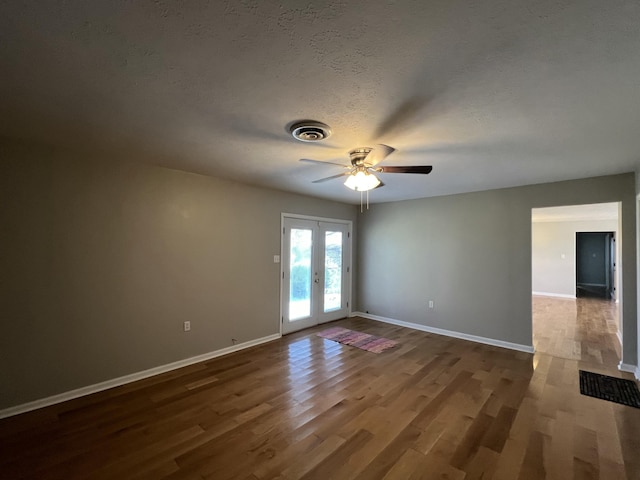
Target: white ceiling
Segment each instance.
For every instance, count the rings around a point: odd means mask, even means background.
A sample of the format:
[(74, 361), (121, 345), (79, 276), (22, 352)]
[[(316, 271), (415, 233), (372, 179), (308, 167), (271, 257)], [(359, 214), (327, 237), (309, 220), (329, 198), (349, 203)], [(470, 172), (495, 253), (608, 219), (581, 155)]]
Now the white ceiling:
[[(385, 165), (434, 165), (430, 176), (382, 174), (386, 186), (371, 193), (372, 203), (634, 171), (640, 157), (640, 1), (486, 0), (297, 2), (293, 1), (167, 1), (139, 2), (103, 0), (99, 1), (2, 2), (0, 22), (0, 135), (171, 167), (358, 204), (360, 195), (345, 188), (340, 180), (314, 185), (311, 180), (341, 172), (339, 167), (299, 163), (298, 158), (347, 161), (349, 149), (383, 142), (397, 149)], [(321, 145), (296, 142), (285, 130), (290, 122), (308, 118), (330, 124), (335, 134)]]
[(602, 203), (600, 204), (591, 204), (540, 208), (532, 209), (532, 220), (534, 223), (539, 222), (554, 222), (577, 221), (606, 220), (618, 220), (619, 203)]

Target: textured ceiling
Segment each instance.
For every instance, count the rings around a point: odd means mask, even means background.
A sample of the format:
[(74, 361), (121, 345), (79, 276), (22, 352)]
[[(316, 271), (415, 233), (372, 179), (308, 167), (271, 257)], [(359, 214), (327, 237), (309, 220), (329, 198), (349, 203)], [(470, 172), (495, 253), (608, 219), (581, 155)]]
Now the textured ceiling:
[[(461, 1), (341, 1), (305, 3), (290, 1), (98, 1), (3, 1), (0, 8), (0, 135), (213, 175), (275, 188), (356, 203), (360, 195), (345, 188), (340, 180), (314, 185), (311, 180), (341, 172), (339, 167), (299, 163), (299, 157), (348, 162), (348, 150), (381, 142), (397, 148), (386, 165), (434, 165), (434, 171), (428, 176), (384, 174), (385, 187), (372, 192), (371, 202), (387, 201), (633, 171), (640, 160), (640, 1), (519, 1), (509, 0)], [(287, 123), (307, 118), (329, 123), (335, 134), (321, 145), (296, 142), (286, 131)]]

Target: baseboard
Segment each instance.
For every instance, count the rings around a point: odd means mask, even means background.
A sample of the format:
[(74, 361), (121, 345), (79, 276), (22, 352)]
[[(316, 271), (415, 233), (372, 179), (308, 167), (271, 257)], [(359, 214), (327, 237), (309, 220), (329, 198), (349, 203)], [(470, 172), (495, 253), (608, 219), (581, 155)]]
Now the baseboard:
[(529, 353), (534, 353), (534, 347), (526, 345), (519, 344), (473, 335), (423, 325), (370, 314), (361, 312), (352, 312), (351, 316), (357, 316), (369, 319), (391, 324), (426, 332), (475, 342), (498, 347)]
[(621, 362), (620, 362), (618, 366), (618, 369), (623, 372), (631, 373), (635, 375), (637, 371), (638, 366), (637, 368), (635, 365), (628, 364)]
[(635, 378), (640, 381), (640, 366), (638, 366), (635, 371)]
[(63, 402), (147, 378), (218, 357), (275, 340), (281, 338), (281, 334), (278, 333), (245, 342), (218, 350), (210, 352), (132, 374), (120, 377), (59, 394), (1, 410), (0, 411), (0, 419), (16, 415)]
[(576, 299), (576, 295), (561, 294), (546, 292), (540, 292), (534, 291), (533, 290), (532, 295), (539, 296), (554, 297), (559, 298)]

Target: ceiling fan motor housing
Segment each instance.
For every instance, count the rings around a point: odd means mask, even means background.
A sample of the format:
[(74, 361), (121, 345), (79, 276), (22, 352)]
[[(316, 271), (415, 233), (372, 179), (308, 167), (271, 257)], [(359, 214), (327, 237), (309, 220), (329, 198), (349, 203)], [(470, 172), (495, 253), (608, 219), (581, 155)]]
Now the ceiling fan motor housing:
[(364, 161), (373, 148), (365, 147), (363, 148), (359, 148), (349, 151), (352, 166), (358, 166), (364, 164)]
[(331, 135), (331, 130), (329, 126), (320, 122), (312, 121), (304, 121), (293, 124), (290, 128), (290, 131), (294, 138), (301, 141), (308, 142), (314, 142), (321, 141), (327, 138)]

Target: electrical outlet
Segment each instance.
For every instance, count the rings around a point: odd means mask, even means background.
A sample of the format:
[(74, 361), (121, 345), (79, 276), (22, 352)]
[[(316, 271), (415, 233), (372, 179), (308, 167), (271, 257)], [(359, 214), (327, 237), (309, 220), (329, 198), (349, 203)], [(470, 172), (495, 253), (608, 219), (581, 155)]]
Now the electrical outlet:
[(435, 301), (431, 300), (429, 302), (429, 308), (432, 309), (434, 308), (434, 302)]
[(183, 325), (183, 329), (186, 333), (187, 332), (191, 330), (191, 325), (190, 321), (184, 321)]

